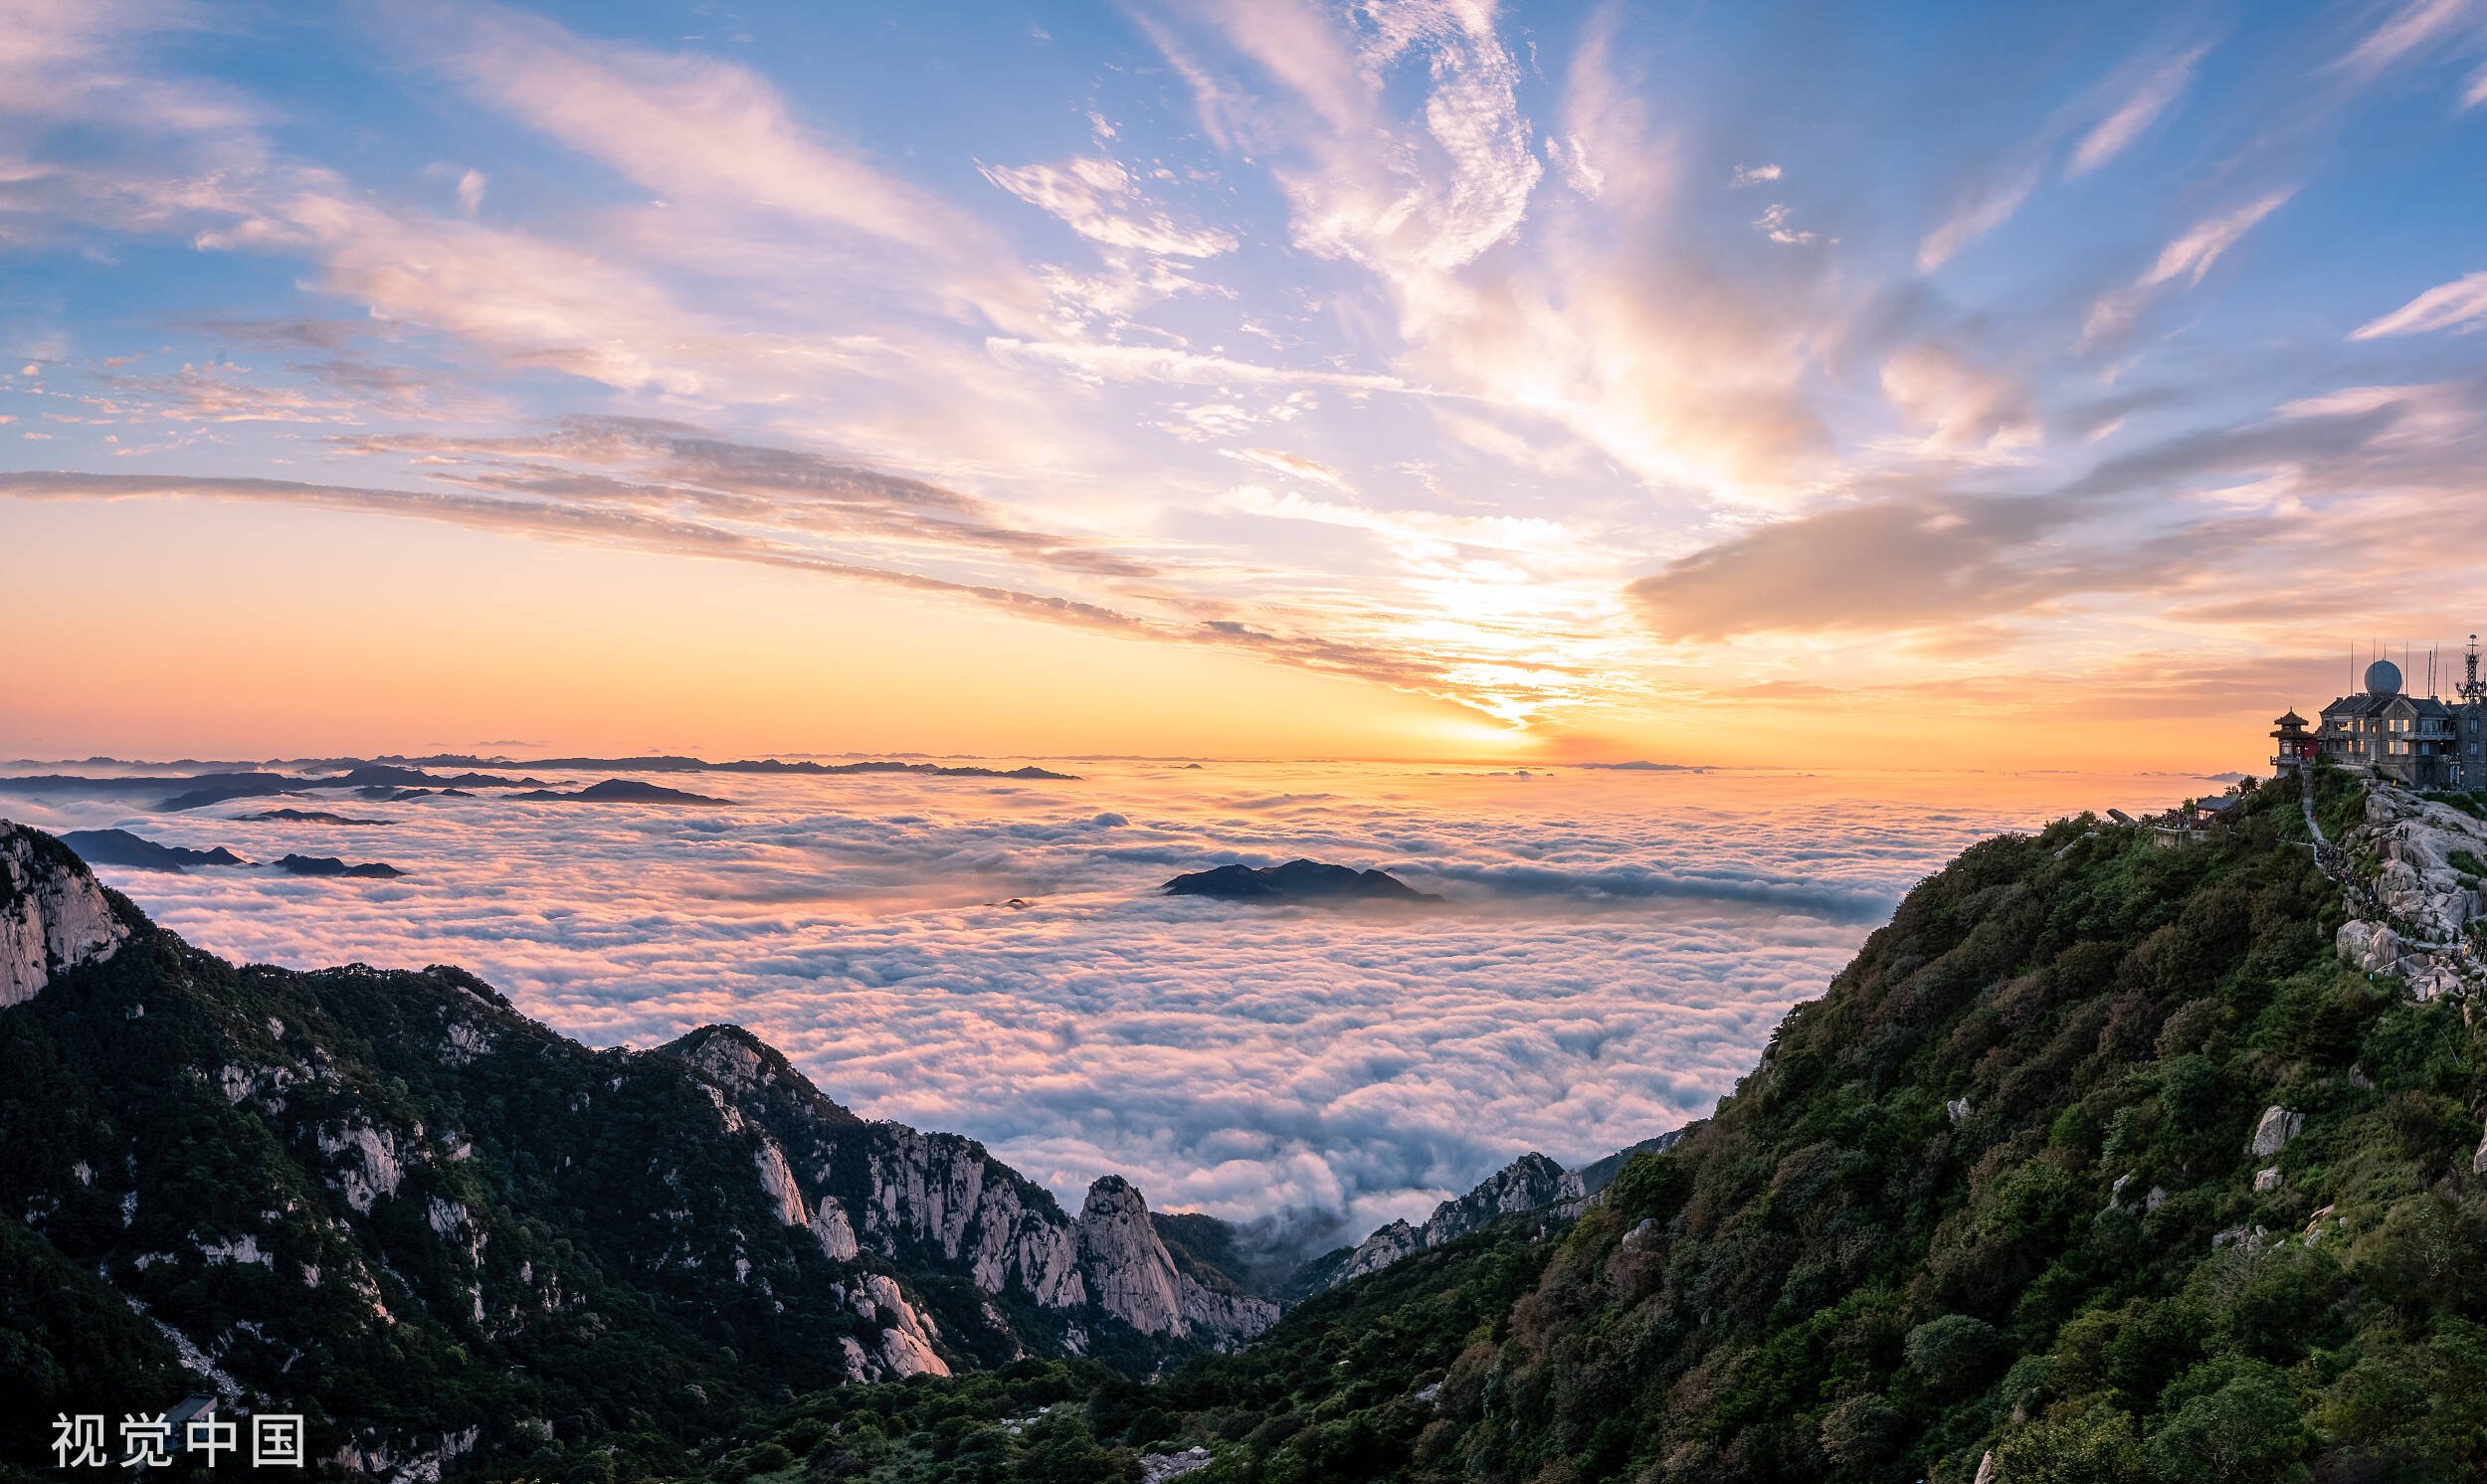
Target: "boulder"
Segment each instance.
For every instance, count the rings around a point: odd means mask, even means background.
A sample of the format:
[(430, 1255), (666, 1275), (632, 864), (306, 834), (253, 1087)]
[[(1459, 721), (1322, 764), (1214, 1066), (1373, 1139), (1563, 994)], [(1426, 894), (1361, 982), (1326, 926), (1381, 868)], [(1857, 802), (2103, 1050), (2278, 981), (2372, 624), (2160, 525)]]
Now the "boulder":
[(2429, 958), (2403, 972), (2414, 997), (2422, 1003), (2444, 996), (2457, 996), (2464, 989), (2464, 982), (2456, 971)]
[(2378, 922), (2356, 920), (2344, 924), (2336, 937), (2336, 950), (2340, 959), (2352, 967), (2368, 973), (2387, 973), (2405, 953), (2403, 943), (2390, 927)]
[(2273, 1104), (2265, 1110), (2247, 1147), (2247, 1152), (2255, 1158), (2269, 1158), (2277, 1153), (2301, 1131), (2304, 1116)]

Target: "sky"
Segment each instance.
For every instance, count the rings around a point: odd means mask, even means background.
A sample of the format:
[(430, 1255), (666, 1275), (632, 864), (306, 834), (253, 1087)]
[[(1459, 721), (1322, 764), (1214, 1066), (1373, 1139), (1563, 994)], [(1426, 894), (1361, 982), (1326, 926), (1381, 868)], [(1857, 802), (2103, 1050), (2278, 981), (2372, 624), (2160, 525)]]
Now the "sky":
[(0, 0), (0, 584), (12, 599), (0, 751), (30, 756), (249, 756), (544, 744), (553, 750), (1662, 760), (1714, 764), (2250, 768), (2271, 715), (2331, 699), (2372, 645), (2457, 646), (2478, 622), (2487, 405), (2487, 0), (2043, 6), (1138, 0), (1107, 5), (192, 4), (163, 0)]
[[(866, 1116), (973, 1136), (1075, 1211), (1089, 1182), (1109, 1172), (1133, 1180), (1154, 1207), (1208, 1211), (1300, 1255), (1358, 1239), (1393, 1218), (1417, 1219), (1531, 1149), (1576, 1167), (1706, 1114), (1748, 1072), (1790, 1004), (1816, 997), (1908, 887), (1973, 839), (2082, 810), (2159, 808), (2213, 786), (2183, 776), (1688, 773), (1585, 766), (1128, 762), (1088, 764), (1071, 780), (658, 774), (653, 781), (732, 801), (700, 809), (444, 796), (367, 802), (347, 790), (168, 812), (72, 790), (0, 798), (0, 815), (56, 832), (105, 828), (266, 863), (289, 852), (392, 864), (399, 879), (302, 878), (268, 867), (194, 867), (179, 875), (98, 865), (97, 875), (195, 945), (238, 962), (468, 967), (559, 1031), (592, 1045), (653, 1047), (704, 1022), (741, 1022), (787, 1053), (827, 1094)], [(1410, 908), (1271, 908), (1158, 894), (1169, 877), (1214, 863), (1273, 864), (1299, 856), (1384, 868), (1445, 902)], [(274, 804), (379, 823), (345, 826), (254, 819)], [(542, 771), (560, 789), (604, 776)]]

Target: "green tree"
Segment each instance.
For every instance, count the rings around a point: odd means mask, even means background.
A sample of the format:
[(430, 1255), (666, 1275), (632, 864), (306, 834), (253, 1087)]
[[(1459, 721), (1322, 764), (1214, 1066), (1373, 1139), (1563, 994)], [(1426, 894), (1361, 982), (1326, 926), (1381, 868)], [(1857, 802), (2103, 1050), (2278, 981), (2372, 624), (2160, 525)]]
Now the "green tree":
[(2269, 1366), (2249, 1361), (2221, 1360), (2200, 1365), (2174, 1389), (2195, 1391), (2151, 1438), (2149, 1451), (2159, 1471), (2169, 1478), (2212, 1484), (2274, 1484), (2303, 1475), (2299, 1461), (2311, 1440), (2285, 1377)]
[(2094, 1404), (2078, 1410), (2062, 1408), (2038, 1424), (2010, 1433), (1997, 1446), (1998, 1484), (2147, 1484), (2149, 1474), (2131, 1415), (2107, 1404)]

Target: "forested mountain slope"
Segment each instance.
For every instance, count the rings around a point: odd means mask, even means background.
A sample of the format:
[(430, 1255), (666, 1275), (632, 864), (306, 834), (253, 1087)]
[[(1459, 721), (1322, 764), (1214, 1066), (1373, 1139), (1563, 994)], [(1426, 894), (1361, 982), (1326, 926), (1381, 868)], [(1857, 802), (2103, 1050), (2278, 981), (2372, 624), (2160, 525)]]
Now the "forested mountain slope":
[[(1641, 1153), (1577, 1222), (1543, 1239), (1527, 1217), (1414, 1256), (1312, 1299), (1241, 1354), (1199, 1358), (1147, 1390), (1052, 1366), (955, 1383), (923, 1378), (796, 1403), (789, 1470), (947, 1479), (1113, 1477), (1142, 1451), (1210, 1450), (1204, 1481), (1905, 1481), (2141, 1484), (2475, 1479), (2487, 1461), (2487, 1187), (2478, 1172), (2481, 1036), (2461, 995), (2416, 1001), (2400, 980), (2344, 967), (2335, 951), (2345, 895), (2307, 846), (2293, 779), (2247, 795), (2229, 825), (2188, 849), (2086, 819), (1981, 843), (1915, 889), (1820, 999), (1796, 1008), (1738, 1091), (1665, 1153)], [(2326, 769), (2317, 803), (2360, 877), (2389, 883), (2411, 799), (2375, 801)], [(693, 1460), (719, 1478), (778, 1460), (747, 1446), (763, 1429)], [(1043, 1392), (1061, 1403), (1017, 1437), (994, 1421)]]

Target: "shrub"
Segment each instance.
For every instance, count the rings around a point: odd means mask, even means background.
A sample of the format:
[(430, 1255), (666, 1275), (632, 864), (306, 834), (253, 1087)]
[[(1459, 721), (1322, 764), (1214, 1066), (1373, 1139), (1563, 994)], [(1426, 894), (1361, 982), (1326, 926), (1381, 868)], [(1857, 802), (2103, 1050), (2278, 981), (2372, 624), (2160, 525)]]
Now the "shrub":
[(2193, 1392), (2150, 1439), (2149, 1453), (2161, 1473), (2170, 1478), (2213, 1484), (2274, 1484), (2303, 1475), (2298, 1463), (2310, 1441), (2284, 1375), (2266, 1365), (2224, 1358), (2196, 1368), (2173, 1390)]
[(1956, 1393), (1987, 1377), (2002, 1348), (2002, 1338), (1994, 1326), (1967, 1314), (1947, 1314), (1909, 1331), (1903, 1344), (1909, 1362), (1939, 1393)]
[(2081, 1410), (2061, 1409), (2040, 1424), (2009, 1434), (1995, 1449), (2000, 1479), (2007, 1484), (2151, 1484), (2132, 1417), (2113, 1406), (2093, 1405)]
[(1899, 1420), (1897, 1410), (1880, 1394), (1868, 1392), (1846, 1399), (1830, 1409), (1819, 1424), (1818, 1437), (1823, 1453), (1835, 1462), (1850, 1468), (1865, 1468), (1891, 1452)]

